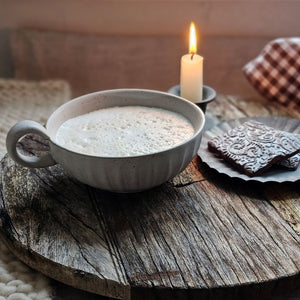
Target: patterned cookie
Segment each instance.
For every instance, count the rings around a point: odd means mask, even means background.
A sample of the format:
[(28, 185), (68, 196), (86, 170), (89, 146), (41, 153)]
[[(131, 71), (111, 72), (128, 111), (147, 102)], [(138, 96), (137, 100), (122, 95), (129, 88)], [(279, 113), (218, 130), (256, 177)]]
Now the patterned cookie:
[(298, 167), (300, 163), (300, 154), (297, 154), (293, 156), (283, 160), (277, 163), (278, 166), (288, 170), (296, 170)]
[(208, 142), (208, 146), (209, 150), (220, 155), (242, 172), (250, 176), (254, 176), (259, 175), (265, 171), (275, 163), (292, 156), (300, 152), (300, 135), (277, 130), (255, 121), (250, 121), (230, 130), (223, 135), (214, 138)]

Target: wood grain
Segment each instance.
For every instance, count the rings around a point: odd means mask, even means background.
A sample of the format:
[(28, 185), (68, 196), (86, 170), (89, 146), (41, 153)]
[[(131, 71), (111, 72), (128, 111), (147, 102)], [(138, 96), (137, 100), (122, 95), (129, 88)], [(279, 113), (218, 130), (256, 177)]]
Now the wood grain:
[[(263, 116), (285, 117), (289, 118), (300, 119), (300, 109), (290, 109), (276, 102), (271, 102), (265, 99), (252, 99), (250, 102), (240, 97), (232, 96), (226, 96), (218, 95), (217, 100), (208, 105), (206, 115), (210, 120), (211, 123), (217, 125), (219, 122), (233, 120), (239, 118)], [(268, 184), (266, 187), (272, 186), (272, 188), (266, 188), (264, 192), (266, 199), (268, 199), (286, 221), (293, 227), (296, 232), (300, 233), (300, 204), (298, 192), (289, 194), (289, 184), (285, 185)], [(199, 181), (199, 173), (195, 172), (196, 176), (192, 175), (195, 174), (189, 170), (185, 170), (172, 180), (175, 185), (180, 185), (181, 180), (187, 184)], [(208, 178), (214, 175), (206, 168), (202, 166), (202, 169), (206, 170), (204, 178)], [(298, 129), (292, 128), (292, 131), (296, 133), (300, 133)], [(288, 131), (291, 129), (283, 127), (282, 129)]]
[[(122, 299), (173, 299), (177, 297), (181, 299), (212, 299), (241, 299), (266, 299), (279, 287), (296, 287), (299, 283), (300, 257), (300, 239), (298, 235), (300, 191), (298, 184), (289, 184), (282, 187), (243, 182), (218, 175), (203, 166), (198, 158), (194, 159), (187, 169), (170, 182), (152, 190), (134, 194), (115, 194), (87, 187), (69, 178), (59, 166), (42, 169), (29, 169), (21, 167), (5, 156), (1, 164), (1, 200), (0, 204), (1, 236), (15, 254), (32, 267), (56, 279), (73, 286), (99, 294)], [(33, 135), (20, 141), (20, 148), (27, 153), (39, 155), (48, 147), (43, 141)], [(234, 107), (233, 113), (240, 116), (242, 110), (233, 104), (238, 100), (231, 97), (219, 97), (217, 101), (223, 101)], [(267, 113), (273, 109), (268, 107)]]
[[(219, 175), (203, 165), (199, 158), (195, 158), (185, 171), (171, 181), (151, 190), (134, 194), (117, 194), (94, 189), (79, 183), (71, 178), (58, 166), (41, 169), (28, 169), (17, 165), (6, 156), (1, 162), (0, 175), (0, 205), (1, 237), (16, 256), (35, 269), (66, 284), (99, 294), (120, 299), (227, 299), (266, 299), (276, 293), (300, 287), (300, 247), (299, 224), (300, 189), (298, 183), (277, 185), (243, 181)], [(255, 114), (259, 111), (266, 115), (284, 115), (289, 113), (268, 102), (246, 102), (238, 98), (221, 96), (208, 106), (208, 110), (216, 121)], [(28, 154), (41, 155), (48, 147), (41, 139), (35, 136), (29, 136), (20, 141), (19, 148)], [(289, 114), (295, 116), (299, 113), (293, 111)], [(224, 104), (229, 109), (223, 110)]]
[[(102, 219), (91, 212), (95, 209), (89, 195), (87, 187), (67, 178), (60, 167), (45, 169), (44, 175), (37, 169), (21, 168), (8, 159), (3, 159), (0, 171), (1, 183), (1, 197), (0, 212), (1, 226), (4, 230), (5, 240), (9, 247), (17, 250), (16, 255), (29, 265), (50, 276), (62, 282), (92, 292), (102, 291), (102, 295), (113, 297), (119, 299), (129, 299), (130, 291), (123, 268), (117, 258), (110, 249), (111, 246), (104, 229)], [(37, 136), (27, 138), (20, 143), (20, 147), (26, 147), (26, 154), (39, 156), (48, 146)], [(11, 196), (15, 199), (9, 203), (4, 200)], [(80, 201), (74, 201), (77, 197)], [(19, 201), (23, 199), (23, 204)]]
[[(300, 266), (299, 254), (300, 248), (300, 239), (269, 203), (264, 199), (258, 186), (250, 189), (244, 184), (234, 186), (227, 180), (207, 180), (179, 188), (175, 188), (168, 184), (149, 191), (137, 194), (114, 194), (90, 188), (73, 181), (58, 166), (47, 169), (27, 169), (16, 165), (6, 157), (2, 162), (1, 186), (2, 190), (1, 208), (2, 236), (16, 255), (32, 267), (54, 278), (73, 286), (104, 295), (125, 299), (130, 297), (125, 278), (131, 288), (131, 297), (141, 296), (141, 291), (150, 298), (163, 296), (167, 291), (186, 298), (190, 289), (200, 294), (207, 290), (231, 286), (236, 287), (246, 284), (261, 283), (298, 274)], [(232, 289), (230, 293), (231, 297), (237, 292)]]

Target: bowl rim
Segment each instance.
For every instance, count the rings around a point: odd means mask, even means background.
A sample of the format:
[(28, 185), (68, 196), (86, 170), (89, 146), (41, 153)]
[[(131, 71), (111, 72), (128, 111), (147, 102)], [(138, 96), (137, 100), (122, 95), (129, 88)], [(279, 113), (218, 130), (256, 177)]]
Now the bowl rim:
[(55, 142), (49, 134), (49, 139), (52, 144), (61, 149), (70, 153), (88, 158), (100, 159), (111, 160), (134, 159), (152, 157), (150, 156), (160, 155), (181, 147), (191, 142), (198, 137), (198, 136), (203, 130), (205, 123), (205, 115), (201, 109), (197, 105), (190, 101), (186, 99), (176, 95), (161, 91), (148, 89), (128, 88), (122, 88), (118, 89), (103, 90), (90, 93), (79, 96), (68, 101), (57, 108), (49, 117), (46, 123), (46, 130), (52, 118), (72, 102), (81, 100), (85, 98), (91, 97), (95, 95), (108, 94), (112, 92), (117, 93), (128, 92), (138, 92), (153, 93), (170, 97), (177, 98), (194, 108), (201, 116), (201, 123), (197, 131), (194, 132), (193, 136), (186, 140), (171, 147), (164, 150), (153, 152), (146, 154), (137, 155), (129, 156), (100, 156), (82, 153), (71, 150), (64, 147)]

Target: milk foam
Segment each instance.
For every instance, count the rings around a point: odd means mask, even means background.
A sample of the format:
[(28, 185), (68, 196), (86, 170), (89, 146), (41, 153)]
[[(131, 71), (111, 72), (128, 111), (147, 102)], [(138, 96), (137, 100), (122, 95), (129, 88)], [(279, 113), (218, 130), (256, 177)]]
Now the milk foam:
[(141, 106), (127, 106), (123, 107), (114, 107), (102, 109), (70, 119), (63, 123), (58, 130), (56, 136), (56, 143), (72, 151), (90, 155), (109, 157), (122, 157), (142, 155), (163, 151), (192, 137), (194, 133), (194, 129), (190, 121), (180, 114), (159, 108), (153, 108)]

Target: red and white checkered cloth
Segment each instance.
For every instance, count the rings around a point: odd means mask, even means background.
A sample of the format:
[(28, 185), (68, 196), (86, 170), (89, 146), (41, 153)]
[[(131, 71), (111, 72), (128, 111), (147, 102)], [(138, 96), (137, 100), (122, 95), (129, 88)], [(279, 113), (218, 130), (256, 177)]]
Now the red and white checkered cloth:
[(300, 106), (300, 38), (279, 38), (268, 43), (259, 55), (259, 56), (254, 59), (244, 66), (243, 71), (247, 78), (258, 92), (268, 99), (278, 101), (286, 106), (293, 107), (297, 105)]

